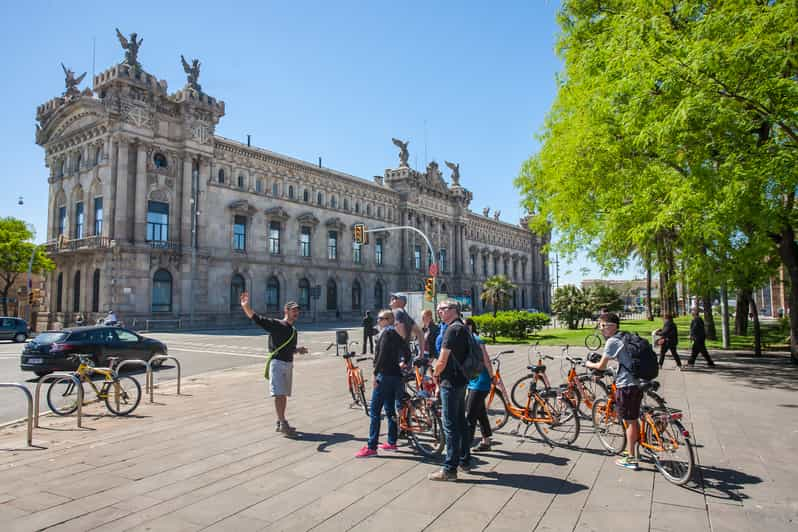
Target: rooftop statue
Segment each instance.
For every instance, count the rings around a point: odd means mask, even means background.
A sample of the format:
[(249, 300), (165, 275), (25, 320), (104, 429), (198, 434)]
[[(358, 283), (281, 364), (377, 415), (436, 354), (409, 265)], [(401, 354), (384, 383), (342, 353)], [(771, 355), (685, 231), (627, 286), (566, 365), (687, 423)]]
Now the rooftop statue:
[(502, 210), (496, 210), (494, 213), (493, 218), (494, 216), (494, 220), (498, 221), (500, 217), (501, 211)]
[(487, 207), (483, 208), (483, 216), (488, 217), (490, 212), (490, 207)]
[(201, 87), (198, 82), (198, 78), (200, 74), (200, 68), (201, 64), (198, 59), (193, 59), (190, 66), (181, 53), (181, 60), (183, 68), (187, 76), (187, 85), (196, 91), (201, 93)]
[(452, 171), (451, 179), (454, 186), (459, 186), (459, 180), (460, 176), (459, 171), (459, 163), (456, 164), (445, 160), (445, 163)]
[(400, 148), (400, 152), (399, 156), (400, 160), (400, 168), (408, 167), (409, 152), (407, 148), (409, 141), (405, 142), (395, 138), (392, 138), (392, 142), (398, 147)]
[(65, 82), (66, 90), (64, 93), (64, 97), (71, 98), (80, 96), (80, 91), (77, 87), (86, 76), (86, 72), (76, 78), (74, 72), (66, 67), (61, 62), (61, 65), (65, 75)]
[(141, 70), (141, 66), (138, 61), (138, 57), (137, 57), (139, 48), (143, 41), (143, 39), (137, 39), (137, 33), (131, 33), (129, 42), (123, 35), (117, 27), (116, 32), (117, 36), (124, 50), (126, 50), (125, 55), (125, 59), (122, 63)]

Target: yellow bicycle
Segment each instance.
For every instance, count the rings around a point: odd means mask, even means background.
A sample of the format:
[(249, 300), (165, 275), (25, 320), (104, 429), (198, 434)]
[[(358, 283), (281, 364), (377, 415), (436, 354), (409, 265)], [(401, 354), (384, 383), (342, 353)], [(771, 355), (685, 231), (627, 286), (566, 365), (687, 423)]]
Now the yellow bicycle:
[[(113, 367), (117, 359), (113, 357), (108, 358), (111, 368), (95, 368), (91, 358), (83, 355), (72, 355), (79, 359), (80, 363), (75, 373), (81, 381), (89, 384), (94, 391), (98, 400), (104, 400), (109, 411), (115, 415), (122, 416), (132, 413), (137, 407), (141, 398), (141, 388), (139, 382), (131, 376), (119, 376)], [(77, 410), (78, 394), (73, 380), (67, 376), (53, 381), (47, 392), (47, 403), (53, 413), (64, 416), (69, 415)], [(97, 387), (90, 377), (93, 373), (105, 376), (101, 386)]]

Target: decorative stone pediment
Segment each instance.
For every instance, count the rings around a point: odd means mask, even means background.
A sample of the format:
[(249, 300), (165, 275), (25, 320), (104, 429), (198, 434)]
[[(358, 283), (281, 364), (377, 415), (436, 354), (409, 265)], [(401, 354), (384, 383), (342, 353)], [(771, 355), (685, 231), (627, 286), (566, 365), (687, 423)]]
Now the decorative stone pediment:
[(475, 254), (479, 253), (480, 249), (475, 245), (471, 245), (469, 248), (469, 252), (473, 254)]
[(162, 189), (156, 189), (151, 192), (149, 196), (149, 200), (169, 203), (170, 196), (168, 192)]
[(297, 217), (298, 222), (303, 225), (309, 225), (314, 227), (318, 225), (321, 221), (311, 212), (305, 212)]
[(344, 223), (337, 217), (326, 219), (325, 226), (336, 229), (341, 230), (341, 231), (346, 227)]
[(243, 200), (236, 200), (228, 204), (228, 209), (240, 214), (250, 216), (254, 215), (258, 210), (253, 206), (246, 200), (242, 199)]
[(288, 213), (284, 208), (280, 206), (276, 206), (265, 210), (264, 212), (267, 218), (267, 219), (277, 221), (286, 221), (290, 217)]

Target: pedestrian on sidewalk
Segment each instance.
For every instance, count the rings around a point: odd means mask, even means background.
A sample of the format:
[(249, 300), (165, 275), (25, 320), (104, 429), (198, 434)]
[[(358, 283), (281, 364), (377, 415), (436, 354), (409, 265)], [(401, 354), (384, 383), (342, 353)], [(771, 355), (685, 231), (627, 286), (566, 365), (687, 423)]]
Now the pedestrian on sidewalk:
[(687, 364), (687, 368), (692, 368), (699, 353), (702, 354), (707, 363), (710, 368), (715, 367), (715, 363), (710, 356), (706, 347), (706, 334), (704, 322), (700, 315), (698, 307), (692, 310), (693, 318), (690, 325), (690, 338), (692, 342), (691, 355)]
[(249, 295), (246, 291), (240, 294), (240, 304), (244, 312), (251, 320), (269, 333), (269, 355), (266, 362), (265, 376), (270, 382), (270, 393), (273, 398), (277, 417), (275, 431), (281, 433), (288, 438), (296, 435), (296, 428), (290, 425), (285, 416), (287, 397), (291, 396), (292, 387), (293, 359), (295, 353), (307, 354), (307, 349), (303, 347), (297, 347), (298, 333), (294, 325), (300, 314), (299, 304), (291, 300), (284, 305), (284, 316), (282, 320), (269, 318), (254, 312), (249, 303)]
[[(406, 350), (405, 341), (396, 330), (394, 326), (394, 315), (390, 308), (379, 311), (378, 322), (381, 331), (378, 337), (374, 361), (373, 384), (373, 389), (370, 407), (370, 426), (368, 443), (355, 454), (355, 458), (366, 458), (378, 455), (378, 448), (385, 451), (397, 451), (398, 427), (396, 417), (396, 406), (400, 400), (403, 389), (400, 365), (400, 361)], [(384, 409), (387, 420), (388, 428), (387, 442), (378, 445), (381, 421), (381, 413)]]
[(492, 382), (494, 378), (492, 365), (483, 339), (479, 336), (477, 325), (471, 318), (467, 318), (464, 323), (481, 347), (483, 355), (483, 367), (480, 375), (470, 380), (467, 386), (468, 394), (466, 400), (466, 417), (468, 425), (468, 445), (464, 450), (466, 464), (471, 460), (471, 447), (475, 434), (477, 423), (479, 423), (482, 438), (480, 442), (473, 450), (478, 451), (490, 451), (492, 431), (485, 405), (485, 399), (489, 395)]
[(362, 322), (363, 330), (363, 341), (362, 354), (366, 354), (367, 342), (369, 354), (374, 354), (374, 344), (373, 339), (374, 333), (375, 321), (370, 311), (367, 310)]
[(459, 304), (453, 300), (445, 300), (438, 305), (439, 314), (447, 326), (440, 353), (434, 368), (435, 377), (438, 382), (440, 393), (444, 431), (446, 439), (446, 452), (443, 468), (439, 471), (428, 476), (429, 480), (444, 481), (457, 480), (458, 468), (465, 472), (470, 471), (471, 465), (464, 461), (465, 456), (464, 449), (469, 445), (465, 406), (465, 395), (468, 379), (461, 368), (469, 351), (470, 333), (459, 317)]
[(600, 316), (599, 325), (602, 334), (606, 340), (603, 355), (597, 363), (588, 361), (584, 364), (588, 369), (605, 370), (610, 359), (619, 363), (615, 379), (616, 391), (615, 397), (617, 414), (626, 424), (627, 447), (622, 456), (615, 462), (617, 466), (631, 470), (638, 470), (637, 443), (639, 436), (639, 428), (638, 421), (642, 399), (642, 391), (638, 380), (631, 371), (633, 364), (632, 358), (625, 348), (619, 329), (620, 320), (616, 313), (607, 313)]
[(422, 313), (422, 321), (423, 345), (422, 352), (426, 360), (438, 358), (438, 350), (436, 346), (436, 342), (439, 331), (439, 326), (434, 322), (432, 310), (426, 308)]
[(663, 366), (666, 352), (670, 351), (678, 368), (682, 367), (680, 358), (677, 352), (678, 336), (678, 330), (671, 314), (667, 313), (663, 315), (663, 326), (655, 332), (661, 337), (660, 342), (660, 348), (659, 365), (661, 369)]

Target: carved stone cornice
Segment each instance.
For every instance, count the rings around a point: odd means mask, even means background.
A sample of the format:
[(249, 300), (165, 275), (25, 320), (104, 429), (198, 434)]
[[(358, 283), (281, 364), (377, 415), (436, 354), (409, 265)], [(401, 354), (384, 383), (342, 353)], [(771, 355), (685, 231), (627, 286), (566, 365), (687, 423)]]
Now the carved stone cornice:
[(336, 229), (340, 231), (344, 230), (346, 226), (338, 217), (333, 217), (325, 220), (325, 226), (331, 228)]
[(308, 225), (314, 227), (318, 225), (321, 221), (311, 212), (306, 212), (296, 217), (298, 223), (304, 225)]
[(245, 199), (237, 200), (230, 203), (227, 208), (237, 213), (245, 215), (250, 216), (254, 215), (258, 210), (253, 206)]
[(275, 206), (264, 211), (267, 220), (272, 221), (278, 221), (283, 222), (289, 219), (291, 217), (286, 210), (281, 206)]

